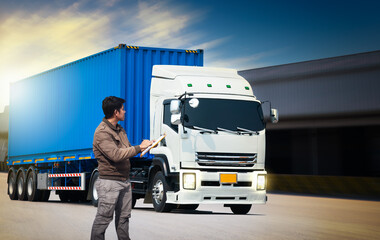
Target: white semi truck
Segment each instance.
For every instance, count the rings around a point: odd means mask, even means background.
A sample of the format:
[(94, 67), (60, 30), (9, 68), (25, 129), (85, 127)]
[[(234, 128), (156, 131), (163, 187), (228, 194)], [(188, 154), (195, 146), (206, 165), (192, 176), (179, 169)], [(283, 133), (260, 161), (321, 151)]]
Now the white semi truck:
[[(149, 175), (153, 177), (148, 180), (150, 193), (146, 200), (153, 199), (153, 204), (156, 211), (169, 211), (174, 207), (195, 209), (200, 204), (223, 204), (230, 207), (234, 213), (245, 214), (250, 210), (252, 204), (265, 204), (267, 200), (266, 191), (265, 148), (265, 123), (261, 103), (254, 95), (251, 86), (245, 79), (238, 75), (236, 70), (216, 68), (162, 65), (153, 66), (150, 97), (150, 134), (152, 139), (157, 139), (166, 133), (164, 140), (155, 148), (150, 151), (155, 157), (154, 161), (160, 161)], [(277, 122), (278, 118), (277, 110), (271, 109), (271, 122)], [(132, 177), (132, 182), (141, 183)]]

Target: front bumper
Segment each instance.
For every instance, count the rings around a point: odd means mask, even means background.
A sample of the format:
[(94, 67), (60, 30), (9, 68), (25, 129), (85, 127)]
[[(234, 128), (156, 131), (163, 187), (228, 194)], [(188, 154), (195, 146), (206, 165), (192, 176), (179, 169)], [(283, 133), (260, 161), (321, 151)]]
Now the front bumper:
[[(257, 178), (258, 174), (266, 174), (266, 171), (242, 172), (225, 172), (221, 171), (217, 172), (211, 172), (196, 170), (180, 170), (180, 190), (177, 192), (167, 192), (167, 202), (177, 204), (214, 204), (218, 203), (223, 204), (266, 204), (266, 190), (257, 190)], [(196, 175), (196, 190), (188, 190), (183, 188), (183, 173), (192, 173)], [(237, 184), (219, 184), (220, 176), (221, 173), (237, 173)]]

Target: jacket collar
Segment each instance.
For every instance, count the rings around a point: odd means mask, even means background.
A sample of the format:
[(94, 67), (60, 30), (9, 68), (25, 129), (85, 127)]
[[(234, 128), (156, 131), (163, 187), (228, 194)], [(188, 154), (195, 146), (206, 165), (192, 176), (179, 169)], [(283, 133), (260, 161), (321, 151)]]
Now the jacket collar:
[(121, 129), (121, 125), (119, 124), (116, 125), (116, 127), (109, 122), (106, 118), (103, 118), (103, 122), (104, 122), (112, 129), (117, 132), (119, 132)]

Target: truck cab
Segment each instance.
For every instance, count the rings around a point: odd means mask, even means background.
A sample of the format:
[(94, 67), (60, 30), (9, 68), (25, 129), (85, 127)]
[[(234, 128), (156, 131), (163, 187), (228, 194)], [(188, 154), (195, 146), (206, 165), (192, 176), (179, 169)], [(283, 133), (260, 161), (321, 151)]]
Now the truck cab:
[[(154, 65), (152, 75), (150, 98), (150, 131), (151, 139), (157, 139), (165, 133), (166, 137), (150, 153), (154, 155), (153, 163), (160, 166), (150, 172), (150, 188), (154, 207), (156, 211), (169, 211), (174, 207), (195, 209), (200, 204), (223, 204), (231, 208), (234, 213), (246, 214), (250, 209), (252, 204), (265, 204), (267, 200), (266, 193), (265, 148), (265, 122), (261, 103), (255, 96), (248, 81), (238, 75), (236, 70), (216, 68), (160, 65)], [(277, 121), (277, 110), (272, 110), (273, 122)]]

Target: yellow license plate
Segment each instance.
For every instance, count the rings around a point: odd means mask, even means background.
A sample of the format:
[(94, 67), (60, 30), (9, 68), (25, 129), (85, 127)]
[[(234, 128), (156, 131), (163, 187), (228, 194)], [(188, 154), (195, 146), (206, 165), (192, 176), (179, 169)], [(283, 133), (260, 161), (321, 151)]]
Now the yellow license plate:
[(220, 174), (220, 183), (237, 183), (237, 174)]

